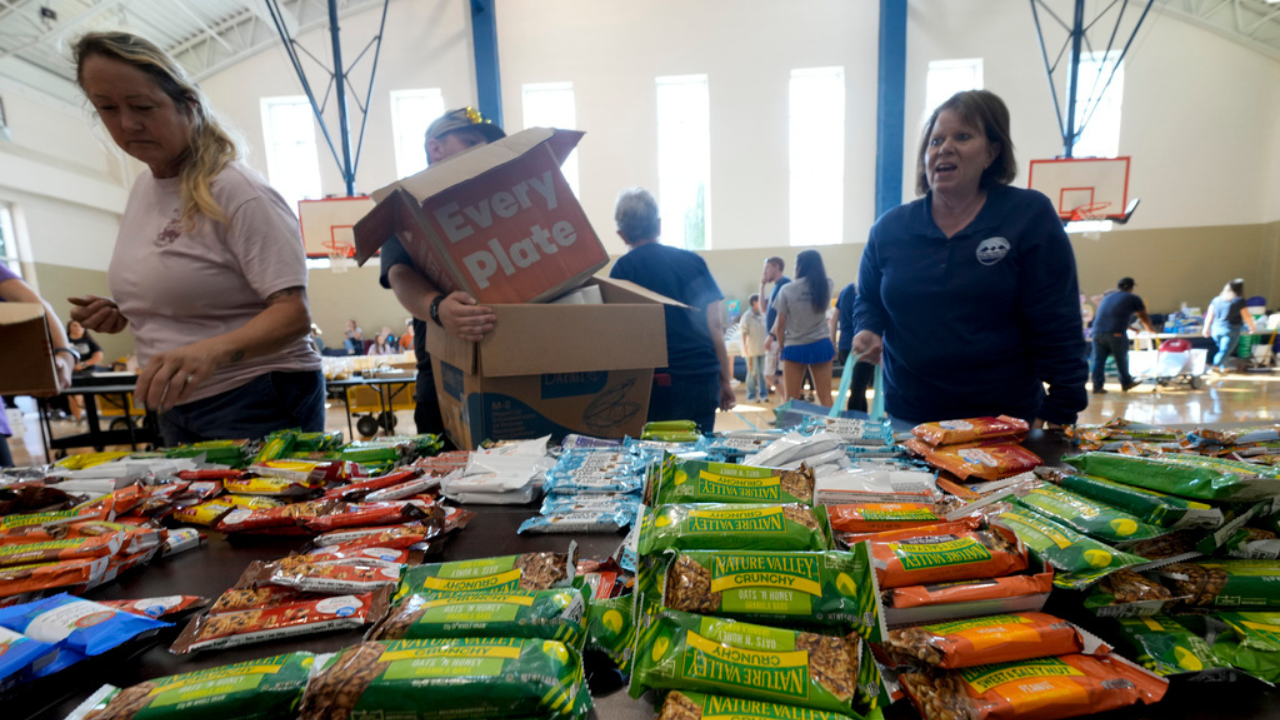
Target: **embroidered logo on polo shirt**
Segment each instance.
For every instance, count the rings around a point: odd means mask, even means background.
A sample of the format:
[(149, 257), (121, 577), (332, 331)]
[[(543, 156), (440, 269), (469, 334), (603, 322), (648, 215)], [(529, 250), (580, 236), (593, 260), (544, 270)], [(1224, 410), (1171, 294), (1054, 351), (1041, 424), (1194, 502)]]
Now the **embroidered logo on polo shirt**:
[(174, 215), (157, 236), (155, 240), (155, 245), (159, 248), (166, 248), (173, 244), (182, 233), (181, 209), (178, 209)]
[(994, 237), (982, 241), (978, 246), (976, 252), (977, 259), (981, 264), (989, 266), (997, 263), (1005, 257), (1011, 248), (1009, 241), (1002, 237)]

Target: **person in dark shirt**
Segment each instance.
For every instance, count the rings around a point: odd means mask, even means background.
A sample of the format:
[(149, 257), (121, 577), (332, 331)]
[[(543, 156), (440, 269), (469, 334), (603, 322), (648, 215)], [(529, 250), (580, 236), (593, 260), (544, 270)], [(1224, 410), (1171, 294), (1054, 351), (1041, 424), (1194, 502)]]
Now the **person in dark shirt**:
[(1121, 389), (1126, 392), (1138, 384), (1128, 373), (1128, 361), (1129, 339), (1127, 333), (1132, 316), (1136, 314), (1148, 332), (1155, 333), (1154, 328), (1141, 298), (1132, 292), (1136, 281), (1126, 276), (1120, 280), (1115, 291), (1106, 294), (1101, 301), (1093, 324), (1094, 363), (1092, 374), (1093, 394), (1105, 394), (1105, 367), (1108, 356), (1114, 356), (1121, 383)]
[[(481, 305), (468, 293), (460, 291), (445, 295), (416, 269), (408, 253), (398, 239), (392, 238), (383, 245), (380, 254), (382, 287), (392, 289), (401, 305), (412, 314), (413, 346), (417, 364), (417, 378), (415, 392), (415, 422), (418, 433), (444, 435), (444, 429), (429, 355), (426, 349), (426, 322), (431, 321), (462, 340), (478, 342), (493, 329), (496, 317), (490, 308)], [(487, 121), (471, 107), (451, 111), (432, 122), (426, 133), (425, 148), (429, 165), (434, 165), (474, 147), (487, 144), (505, 137), (505, 132), (497, 125)]]
[[(774, 330), (777, 313), (774, 305), (782, 288), (792, 281), (785, 274), (785, 260), (778, 256), (771, 256), (765, 260), (760, 290), (760, 295), (765, 317), (766, 339), (765, 343), (766, 355), (766, 383), (777, 386), (781, 395), (786, 396), (782, 380), (782, 367), (780, 355), (780, 346)], [(766, 294), (765, 287), (773, 282), (772, 294)]]
[(648, 415), (648, 421), (693, 420), (703, 434), (714, 432), (716, 407), (726, 411), (735, 405), (731, 366), (724, 340), (723, 295), (702, 258), (692, 252), (659, 244), (660, 226), (657, 203), (650, 193), (640, 188), (622, 190), (616, 203), (615, 216), (618, 234), (628, 246), (628, 252), (617, 260), (610, 272), (610, 278), (626, 280), (683, 303), (686, 307), (665, 306), (668, 366), (655, 372)]
[[(839, 363), (842, 367), (850, 356), (855, 329), (853, 314), (857, 295), (856, 283), (849, 283), (838, 296), (836, 308), (837, 312), (831, 320), (839, 325), (832, 333), (838, 337), (837, 347)], [(846, 409), (867, 412), (866, 391), (870, 384), (874, 373), (874, 365), (859, 360), (854, 368), (850, 392)]]
[(1009, 185), (1017, 175), (1007, 105), (992, 92), (979, 90), (957, 93), (936, 109), (927, 123), (918, 152), (917, 190), (924, 197), (888, 212), (873, 226), (861, 263), (854, 320), (857, 331), (851, 348), (871, 362), (883, 362), (886, 409), (891, 416), (911, 423), (1007, 414), (1045, 426), (1072, 424), (1088, 401), (1075, 260), (1071, 245), (1052, 202), (1042, 194)]
[(1213, 360), (1214, 370), (1219, 373), (1228, 373), (1227, 362), (1234, 354), (1244, 328), (1247, 323), (1250, 333), (1256, 332), (1256, 325), (1249, 311), (1244, 293), (1244, 279), (1235, 279), (1224, 286), (1222, 293), (1211, 301), (1204, 323), (1203, 336), (1212, 338), (1219, 349)]

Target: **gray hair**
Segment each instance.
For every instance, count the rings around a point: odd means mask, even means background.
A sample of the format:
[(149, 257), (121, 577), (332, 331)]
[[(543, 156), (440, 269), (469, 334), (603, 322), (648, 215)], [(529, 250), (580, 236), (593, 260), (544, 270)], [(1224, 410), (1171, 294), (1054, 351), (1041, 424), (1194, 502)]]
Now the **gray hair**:
[(620, 192), (615, 207), (615, 219), (618, 231), (628, 244), (657, 239), (660, 229), (658, 206), (652, 194), (640, 187), (631, 187)]

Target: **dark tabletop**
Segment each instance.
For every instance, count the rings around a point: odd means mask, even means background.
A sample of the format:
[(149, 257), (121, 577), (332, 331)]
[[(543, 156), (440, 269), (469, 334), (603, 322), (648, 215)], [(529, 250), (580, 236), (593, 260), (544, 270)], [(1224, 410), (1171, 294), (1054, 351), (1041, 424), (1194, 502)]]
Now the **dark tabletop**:
[[(156, 677), (202, 669), (298, 650), (329, 653), (360, 641), (363, 631), (333, 633), (309, 640), (285, 641), (179, 656), (166, 650), (179, 628), (166, 631), (157, 643), (144, 651), (112, 657), (109, 661), (73, 668), (48, 679), (15, 702), (0, 705), (0, 718), (62, 718), (104, 683), (123, 687)], [(233, 585), (250, 561), (277, 559), (303, 547), (305, 538), (230, 538), (211, 532), (208, 545), (155, 563), (84, 596), (92, 600), (135, 599), (167, 595), (197, 595), (214, 598)], [(612, 554), (624, 538), (621, 534), (521, 536), (515, 533), (519, 523), (537, 513), (537, 506), (513, 507), (470, 506), (478, 515), (446, 544), (439, 562), (544, 551), (564, 551), (571, 539), (578, 542), (579, 557), (602, 559)], [(1164, 701), (1153, 706), (1128, 708), (1098, 716), (1111, 720), (1237, 719), (1256, 720), (1280, 718), (1278, 695), (1257, 682), (1202, 684), (1175, 681)], [(602, 720), (650, 720), (655, 716), (649, 699), (632, 700), (603, 674), (597, 676), (596, 717)], [(1055, 591), (1047, 610), (1068, 617), (1105, 638), (1115, 633), (1080, 608), (1081, 595)], [(1024, 444), (1052, 464), (1071, 447), (1060, 435), (1032, 431)], [(890, 720), (917, 718), (914, 709), (904, 702), (891, 707), (887, 715)]]

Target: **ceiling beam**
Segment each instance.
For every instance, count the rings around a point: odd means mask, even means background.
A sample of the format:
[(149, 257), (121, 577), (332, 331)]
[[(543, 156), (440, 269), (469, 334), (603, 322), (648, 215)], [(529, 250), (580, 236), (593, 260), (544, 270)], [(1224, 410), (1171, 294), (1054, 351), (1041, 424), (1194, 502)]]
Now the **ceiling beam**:
[(99, 0), (94, 5), (60, 23), (25, 43), (0, 53), (0, 60), (10, 57), (52, 38), (68, 32), (80, 23), (101, 14), (122, 4), (126, 0)]

